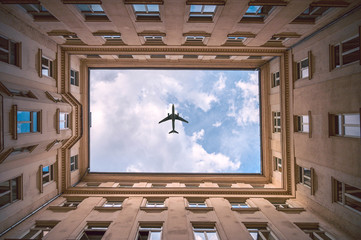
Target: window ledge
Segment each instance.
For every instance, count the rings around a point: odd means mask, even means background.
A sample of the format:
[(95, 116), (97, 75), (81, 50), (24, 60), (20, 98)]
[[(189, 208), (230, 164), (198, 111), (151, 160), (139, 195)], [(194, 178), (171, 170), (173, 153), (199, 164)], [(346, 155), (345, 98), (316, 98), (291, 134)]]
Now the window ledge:
[(48, 210), (57, 211), (67, 212), (68, 211), (74, 210), (78, 207), (71, 207), (55, 206), (50, 206), (49, 205)]
[(213, 207), (187, 207), (184, 209), (188, 210), (193, 211), (212, 211), (214, 210)]
[(96, 206), (95, 205), (94, 210), (103, 211), (117, 211), (122, 210), (122, 207), (108, 207), (100, 206)]
[(280, 208), (276, 207), (277, 212), (278, 211), (292, 213), (298, 213), (306, 210), (303, 208)]
[(140, 207), (140, 210), (147, 211), (163, 211), (168, 210), (168, 207)]
[(231, 210), (233, 211), (246, 212), (252, 212), (259, 211), (259, 208), (257, 207), (241, 208), (233, 208), (232, 206)]

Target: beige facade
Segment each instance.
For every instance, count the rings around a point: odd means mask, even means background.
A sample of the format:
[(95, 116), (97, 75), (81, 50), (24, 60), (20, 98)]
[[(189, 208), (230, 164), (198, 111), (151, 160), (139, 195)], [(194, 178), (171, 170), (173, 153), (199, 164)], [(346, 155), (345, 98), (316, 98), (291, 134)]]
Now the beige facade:
[[(360, 145), (361, 77), (360, 43), (361, 21), (361, 1), (277, 1), (212, 0), (208, 1), (182, 0), (136, 0), (42, 1), (0, 0), (0, 239), (89, 239), (155, 239), (258, 239), (328, 239), (357, 239), (361, 231), (361, 149)], [(262, 174), (201, 174), (89, 173), (88, 68), (122, 68), (177, 68), (258, 69), (260, 74), (262, 147)]]

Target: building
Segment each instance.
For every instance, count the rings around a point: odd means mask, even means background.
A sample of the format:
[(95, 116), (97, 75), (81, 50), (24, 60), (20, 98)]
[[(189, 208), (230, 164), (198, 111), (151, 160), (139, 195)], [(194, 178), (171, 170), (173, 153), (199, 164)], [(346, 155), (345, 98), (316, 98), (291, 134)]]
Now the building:
[[(0, 239), (7, 239), (129, 239), (356, 239), (361, 232), (361, 149), (360, 145), (361, 77), (360, 56), (361, 0), (314, 1), (310, 0), (103, 0), (0, 0), (0, 136)], [(101, 67), (144, 68), (218, 68), (259, 69), (261, 90), (262, 174), (111, 174), (89, 173), (88, 150), (88, 69)]]

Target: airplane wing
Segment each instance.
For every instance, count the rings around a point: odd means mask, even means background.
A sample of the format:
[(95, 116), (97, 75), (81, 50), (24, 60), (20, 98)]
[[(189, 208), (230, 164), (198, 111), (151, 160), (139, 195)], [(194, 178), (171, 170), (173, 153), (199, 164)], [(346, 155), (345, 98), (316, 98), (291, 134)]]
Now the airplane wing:
[(168, 115), (168, 116), (159, 122), (159, 124), (166, 121), (171, 119), (171, 115)]
[(189, 122), (179, 116), (177, 115), (176, 114), (175, 119), (188, 123)]

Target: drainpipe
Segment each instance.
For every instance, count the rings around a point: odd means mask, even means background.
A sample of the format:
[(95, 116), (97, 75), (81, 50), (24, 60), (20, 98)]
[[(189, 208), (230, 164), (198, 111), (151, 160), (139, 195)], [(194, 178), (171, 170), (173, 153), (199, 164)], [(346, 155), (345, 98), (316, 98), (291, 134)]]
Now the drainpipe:
[(32, 212), (27, 215), (8, 228), (2, 232), (0, 233), (0, 237), (1, 237), (17, 226), (23, 222), (27, 219), (34, 215), (36, 213), (41, 210), (56, 199), (62, 194), (59, 194), (57, 195), (43, 204)]

